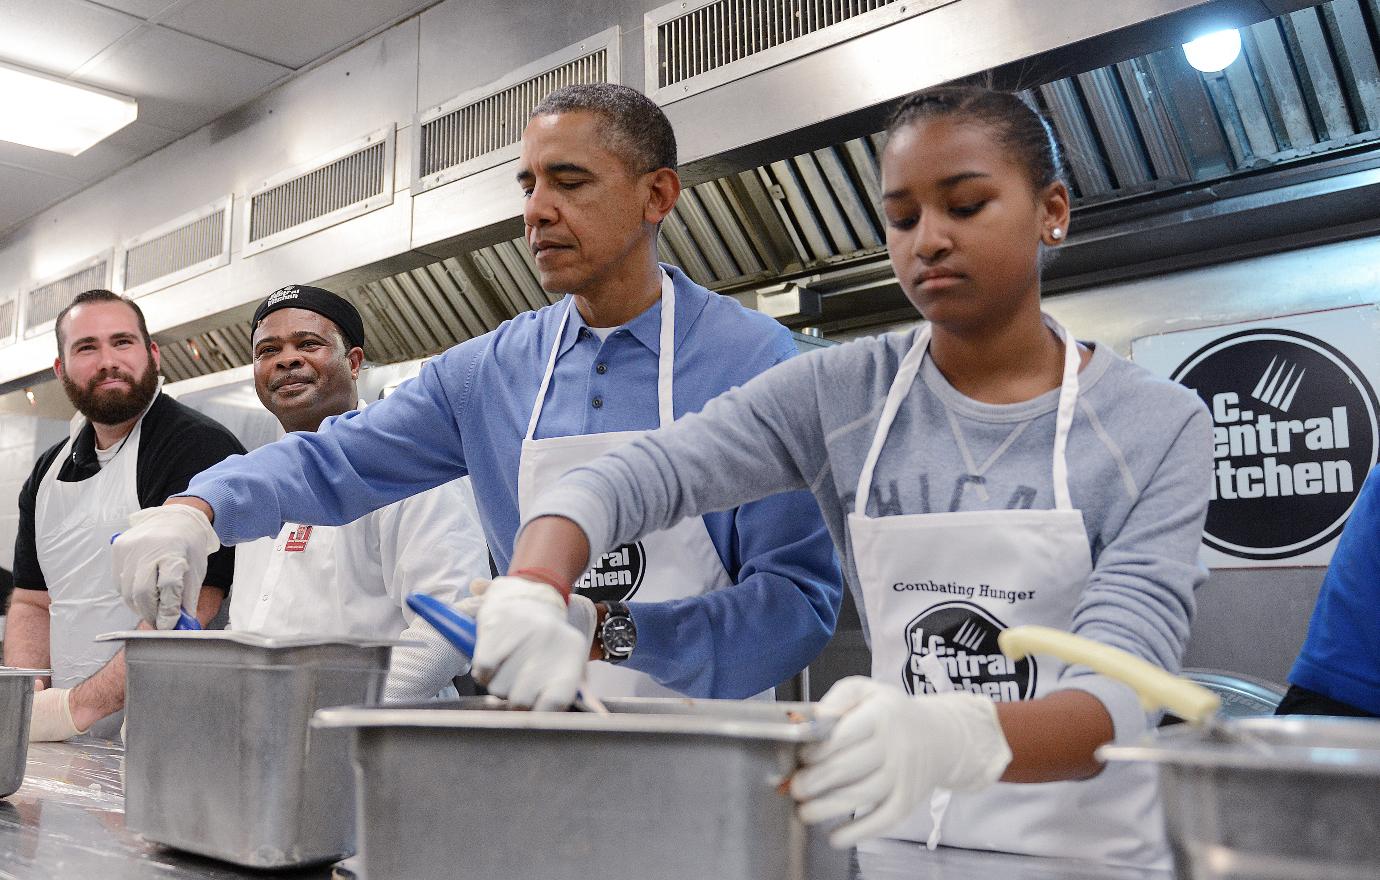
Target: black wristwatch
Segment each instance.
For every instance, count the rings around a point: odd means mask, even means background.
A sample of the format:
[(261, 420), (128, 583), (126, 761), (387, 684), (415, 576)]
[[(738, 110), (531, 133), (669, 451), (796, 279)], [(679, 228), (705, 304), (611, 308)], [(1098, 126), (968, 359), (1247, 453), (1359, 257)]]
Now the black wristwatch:
[(618, 664), (627, 660), (635, 648), (637, 639), (636, 628), (626, 604), (615, 601), (605, 603), (607, 611), (599, 630), (599, 637), (602, 650), (602, 659), (606, 662)]

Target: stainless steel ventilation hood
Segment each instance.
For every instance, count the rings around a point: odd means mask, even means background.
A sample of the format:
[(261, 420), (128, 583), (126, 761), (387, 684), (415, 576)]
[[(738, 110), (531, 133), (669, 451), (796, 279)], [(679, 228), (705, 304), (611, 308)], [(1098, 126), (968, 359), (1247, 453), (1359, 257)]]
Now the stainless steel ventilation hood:
[[(113, 248), (122, 269), (140, 246), (176, 283), (140, 291), (170, 379), (185, 379), (248, 363), (247, 313), (268, 290), (291, 281), (316, 281), (346, 292), (364, 312), (376, 362), (424, 357), (547, 302), (522, 242), (511, 159), (451, 180), (424, 156), (417, 134), (461, 111), (511, 127), (521, 114), (487, 94), (520, 94), (525, 83), (562, 76), (615, 79), (647, 88), (652, 69), (674, 57), (682, 73), (655, 80), (657, 94), (677, 127), (689, 189), (662, 233), (663, 252), (698, 279), (798, 325), (844, 326), (886, 317), (888, 284), (877, 205), (877, 131), (885, 104), (915, 88), (989, 71), (1000, 83), (1029, 87), (1071, 143), (1086, 143), (1073, 169), (1081, 213), (1103, 211), (1105, 229), (1130, 221), (1108, 208), (1240, 173), (1287, 166), (1319, 150), (1365, 145), (1375, 127), (1373, 46), (1357, 42), (1345, 16), (1377, 16), (1376, 0), (1339, 0), (1284, 26), (1268, 19), (1311, 5), (1299, 2), (1193, 2), (1189, 0), (960, 0), (919, 3), (796, 3), (819, 14), (743, 54), (741, 36), (669, 57), (653, 37), (668, 14), (651, 3), (608, 3), (532, 45), (564, 45), (533, 60), (514, 44), (507, 73), (443, 96), (434, 84), (437, 44), (460, 39), (461, 3), (442, 4), (45, 214), (0, 245), (0, 324), (35, 266), (64, 253), (68, 267)], [(1207, 80), (1184, 69), (1177, 44), (1210, 24), (1253, 24), (1246, 47), (1256, 60), (1244, 79)], [(17, 390), (51, 376), (52, 335), (24, 332), (21, 313), (8, 343), (0, 325), (0, 405), (16, 411)], [(1332, 73), (1303, 65), (1290, 90), (1278, 58), (1318, 48)], [(311, 181), (333, 179), (336, 201), (312, 204)], [(1276, 125), (1309, 95), (1321, 106), (1316, 114)], [(474, 149), (432, 138), (464, 162), (474, 162)], [(493, 16), (514, 5), (494, 2), (479, 11)], [(255, 227), (267, 237), (290, 235), (256, 248)], [(128, 218), (110, 202), (141, 205)], [(745, 0), (719, 0), (736, 9), (753, 5)], [(279, 196), (256, 215), (263, 194)]]

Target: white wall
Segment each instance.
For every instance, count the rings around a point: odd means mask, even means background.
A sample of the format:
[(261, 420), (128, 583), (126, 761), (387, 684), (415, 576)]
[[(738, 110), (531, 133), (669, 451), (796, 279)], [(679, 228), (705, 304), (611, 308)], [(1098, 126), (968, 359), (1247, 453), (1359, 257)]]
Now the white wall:
[(18, 517), (17, 499), (22, 486), (29, 476), (39, 454), (66, 436), (68, 424), (59, 420), (13, 415), (5, 415), (0, 418), (0, 565), (7, 569), (13, 569), (14, 544), (17, 531)]

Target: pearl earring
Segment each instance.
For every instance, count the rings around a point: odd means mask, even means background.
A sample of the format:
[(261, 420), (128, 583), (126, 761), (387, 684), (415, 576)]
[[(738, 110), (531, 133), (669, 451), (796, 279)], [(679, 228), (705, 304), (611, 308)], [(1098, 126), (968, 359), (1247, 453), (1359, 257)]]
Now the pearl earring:
[(1056, 227), (1051, 230), (1051, 236), (1054, 240), (1058, 241), (1063, 238), (1063, 231), (1060, 227)]

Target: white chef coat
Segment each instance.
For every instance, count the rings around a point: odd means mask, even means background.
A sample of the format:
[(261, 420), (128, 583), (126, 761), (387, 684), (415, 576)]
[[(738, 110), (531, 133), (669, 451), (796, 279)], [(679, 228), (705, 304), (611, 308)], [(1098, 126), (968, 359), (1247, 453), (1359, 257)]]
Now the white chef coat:
[(488, 553), (468, 476), (379, 509), (343, 526), (307, 526), (288, 522), (274, 539), (265, 538), (236, 546), (236, 572), (231, 595), (229, 628), (272, 636), (308, 634), (394, 638), (416, 618), (404, 602), (410, 592), (424, 592), (453, 605), (468, 594), (472, 579), (490, 577)]

